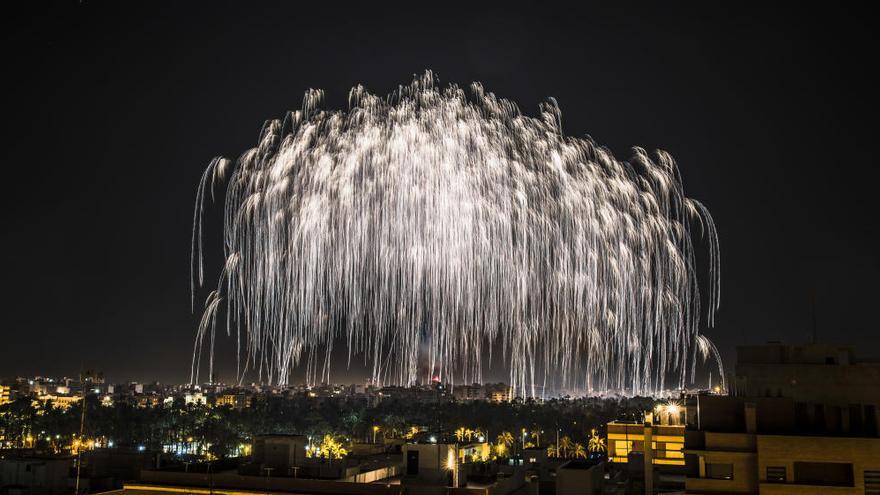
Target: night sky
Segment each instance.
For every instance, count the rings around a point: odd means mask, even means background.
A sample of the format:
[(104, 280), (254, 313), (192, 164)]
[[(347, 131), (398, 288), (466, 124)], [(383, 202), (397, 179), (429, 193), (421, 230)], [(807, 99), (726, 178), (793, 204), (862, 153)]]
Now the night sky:
[[(358, 83), (384, 95), (429, 68), (442, 83), (481, 81), (488, 90), (517, 102), (526, 114), (535, 115), (538, 103), (551, 95), (559, 101), (566, 134), (591, 135), (621, 158), (629, 158), (631, 146), (668, 149), (679, 163), (687, 195), (707, 204), (718, 225), (722, 259), (722, 301), (716, 328), (705, 330), (732, 364), (735, 346), (775, 340), (806, 342), (813, 329), (813, 307), (819, 340), (856, 345), (863, 355), (878, 356), (878, 265), (876, 156), (877, 98), (875, 16), (863, 11), (772, 7), (723, 9), (702, 2), (671, 7), (654, 3), (571, 9), (539, 3), (515, 9), (503, 4), (481, 10), (476, 3), (413, 2), (390, 8), (363, 1), (343, 9), (342, 2), (86, 2), (20, 2), (3, 8), (4, 113), (2, 326), (0, 378), (38, 374), (75, 376), (81, 366), (102, 370), (113, 381), (188, 381), (196, 316), (189, 308), (189, 248), (195, 192), (204, 168), (216, 154), (234, 158), (255, 143), (263, 121), (300, 107), (305, 89), (324, 88), (327, 108), (345, 108), (349, 88)], [(335, 367), (333, 381), (361, 381), (357, 371)], [(220, 376), (228, 378), (234, 357), (222, 365)]]

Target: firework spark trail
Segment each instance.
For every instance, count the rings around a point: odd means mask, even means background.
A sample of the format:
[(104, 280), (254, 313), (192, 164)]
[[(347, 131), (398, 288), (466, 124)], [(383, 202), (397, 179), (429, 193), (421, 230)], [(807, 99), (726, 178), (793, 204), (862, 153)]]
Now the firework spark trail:
[(308, 383), (328, 378), (333, 339), (347, 338), (349, 358), (362, 353), (377, 383), (413, 384), (420, 380), (420, 346), (427, 348), (430, 372), (465, 384), (482, 380), (483, 360), (497, 342), (510, 368), (510, 384), (521, 395), (533, 395), (549, 376), (558, 386), (646, 393), (664, 389), (667, 374), (683, 385), (689, 366), (695, 366), (701, 314), (691, 223), (708, 239), (710, 275), (707, 316), (710, 325), (719, 300), (717, 236), (711, 216), (701, 204), (685, 197), (675, 162), (663, 151), (652, 157), (638, 147), (631, 162), (620, 161), (590, 139), (563, 136), (560, 113), (553, 99), (541, 106), (540, 119), (523, 116), (513, 102), (497, 98), (474, 82), (470, 95), (455, 85), (437, 89), (430, 71), (384, 99), (357, 87), (351, 91), (348, 112), (318, 110), (323, 94), (312, 89), (305, 96), (302, 109), (264, 125), (258, 146), (244, 153), (236, 163), (216, 158), (206, 170), (197, 193), (193, 234), (193, 288), (203, 285), (202, 224), (205, 204), (219, 183), (226, 181), (224, 241), (226, 258), (216, 290), (209, 297), (195, 343), (192, 379), (197, 382), (204, 339), (209, 338), (212, 371), (214, 334), (221, 305), (227, 316), (227, 334), (236, 333), (240, 378), (254, 370), (262, 381), (286, 385), (294, 368), (303, 363)]

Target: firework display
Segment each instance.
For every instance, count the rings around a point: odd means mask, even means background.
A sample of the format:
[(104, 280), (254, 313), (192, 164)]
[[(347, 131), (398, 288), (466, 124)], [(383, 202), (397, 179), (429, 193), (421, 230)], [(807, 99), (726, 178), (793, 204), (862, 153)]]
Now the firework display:
[[(554, 100), (541, 105), (538, 118), (523, 115), (515, 104), (485, 91), (481, 85), (438, 87), (429, 71), (387, 97), (375, 96), (359, 86), (351, 91), (348, 111), (321, 111), (321, 91), (307, 91), (301, 109), (264, 125), (258, 144), (235, 161), (217, 158), (206, 169), (197, 192), (193, 234), (193, 295), (204, 284), (203, 219), (213, 198), (223, 202), (224, 263), (216, 287), (209, 293), (195, 342), (193, 381), (205, 365), (213, 372), (215, 333), (223, 330), (237, 342), (239, 379), (252, 372), (261, 381), (284, 385), (300, 372), (307, 383), (328, 380), (332, 353), (340, 351), (369, 365), (374, 383), (410, 385), (434, 376), (451, 383), (479, 383), (490, 358), (509, 367), (511, 387), (521, 396), (539, 396), (546, 387), (645, 394), (683, 385), (714, 346), (699, 330), (712, 324), (719, 301), (718, 241), (712, 217), (700, 203), (685, 196), (675, 161), (662, 150), (650, 155), (638, 147), (629, 161), (621, 161), (589, 138), (569, 137), (561, 131), (561, 114)], [(706, 244), (707, 289), (702, 299), (698, 281), (696, 251)]]

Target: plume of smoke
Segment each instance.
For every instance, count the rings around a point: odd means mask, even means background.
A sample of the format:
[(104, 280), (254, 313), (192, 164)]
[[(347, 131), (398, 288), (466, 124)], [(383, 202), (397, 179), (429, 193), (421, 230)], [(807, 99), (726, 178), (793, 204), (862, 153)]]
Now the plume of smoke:
[[(620, 161), (590, 138), (567, 137), (561, 131), (561, 114), (554, 99), (540, 106), (539, 119), (522, 115), (516, 105), (472, 84), (469, 93), (454, 85), (438, 88), (429, 71), (384, 99), (358, 86), (351, 90), (348, 111), (320, 111), (322, 91), (307, 91), (301, 109), (264, 125), (257, 145), (234, 162), (217, 158), (208, 166), (198, 187), (193, 230), (193, 293), (204, 284), (202, 222), (207, 201), (225, 181), (224, 228), (225, 261), (196, 335), (192, 380), (197, 381), (206, 336), (212, 365), (218, 312), (225, 311), (227, 334), (236, 336), (240, 380), (250, 371), (261, 381), (285, 385), (300, 364), (309, 383), (328, 379), (334, 340), (345, 339), (349, 358), (361, 354), (377, 383), (414, 384), (420, 380), (419, 354), (444, 381), (481, 382), (484, 362), (498, 349), (509, 367), (511, 387), (522, 396), (535, 396), (548, 379), (561, 387), (578, 387), (589, 392), (612, 389), (634, 394), (655, 392), (669, 386), (667, 379), (683, 386), (689, 366), (694, 366), (702, 313), (710, 326), (719, 302), (719, 259), (715, 224), (705, 207), (684, 195), (676, 164), (669, 154), (634, 148), (632, 160)], [(709, 244), (708, 308), (701, 306), (691, 229), (696, 226)]]

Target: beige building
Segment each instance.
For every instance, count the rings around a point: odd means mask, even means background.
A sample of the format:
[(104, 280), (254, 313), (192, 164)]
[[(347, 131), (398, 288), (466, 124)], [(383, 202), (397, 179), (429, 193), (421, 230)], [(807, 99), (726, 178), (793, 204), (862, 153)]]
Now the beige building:
[(790, 345), (772, 343), (760, 346), (742, 346), (737, 348), (736, 374), (732, 388), (732, 394), (741, 397), (784, 397), (792, 399), (798, 404), (824, 406), (832, 414), (839, 409), (841, 415), (848, 416), (851, 408), (858, 406), (863, 410), (861, 414), (873, 415), (876, 423), (877, 410), (880, 405), (880, 362), (861, 361), (856, 358), (853, 348), (849, 346), (834, 346), (822, 344)]
[(798, 433), (795, 421), (794, 402), (784, 398), (763, 398), (751, 403), (736, 397), (699, 397), (697, 406), (701, 411), (699, 423), (701, 430), (687, 431), (686, 456), (688, 475), (686, 486), (688, 493), (789, 493), (803, 495), (813, 493), (867, 494), (880, 493), (880, 437), (845, 436), (841, 433), (811, 434)]
[(647, 412), (645, 423), (614, 421), (607, 424), (607, 436), (606, 441), (609, 461), (616, 463), (628, 463), (630, 453), (645, 454), (646, 436), (650, 442), (650, 457), (654, 465), (685, 466), (683, 450), (685, 438), (685, 426), (686, 408), (674, 402), (657, 406), (654, 411)]
[(687, 472), (686, 487), (688, 493), (835, 494), (880, 494), (880, 439), (877, 432), (877, 408), (880, 395), (880, 364), (854, 361), (851, 348), (822, 345), (786, 346), (771, 344), (766, 346), (738, 348), (738, 358), (733, 389), (735, 396), (723, 397), (706, 395), (695, 397), (688, 416), (685, 455)]

